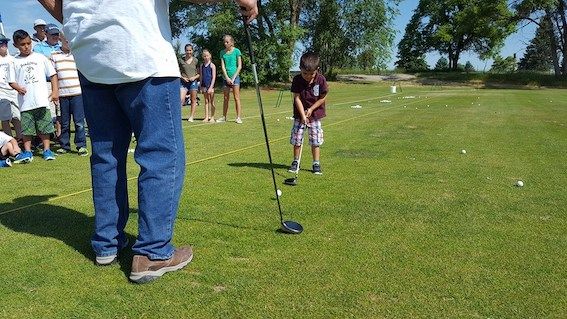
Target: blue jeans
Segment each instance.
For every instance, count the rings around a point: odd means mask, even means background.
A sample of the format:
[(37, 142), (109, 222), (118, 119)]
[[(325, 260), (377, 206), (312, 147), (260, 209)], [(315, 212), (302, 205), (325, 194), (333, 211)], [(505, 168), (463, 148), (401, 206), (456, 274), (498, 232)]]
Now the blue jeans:
[(136, 82), (111, 85), (92, 83), (80, 74), (86, 118), (89, 124), (90, 137), (92, 146), (91, 167), (94, 205), (95, 209), (95, 230), (91, 243), (97, 256), (112, 256), (126, 244), (125, 228), (129, 214), (126, 167), (127, 157), (132, 131), (138, 140), (133, 157), (141, 169), (138, 178), (138, 237), (132, 248), (135, 255), (144, 255), (151, 259), (158, 260), (170, 259), (174, 252), (172, 242), (173, 230), (185, 173), (185, 154), (179, 103), (180, 97), (180, 83), (178, 78), (150, 78)]
[(84, 147), (86, 147), (85, 122), (85, 116), (83, 104), (83, 100), (81, 94), (76, 96), (62, 97), (59, 99), (61, 114), (61, 135), (59, 139), (62, 148), (70, 151), (70, 128), (71, 116), (72, 114), (75, 128), (75, 132), (74, 143), (77, 149)]

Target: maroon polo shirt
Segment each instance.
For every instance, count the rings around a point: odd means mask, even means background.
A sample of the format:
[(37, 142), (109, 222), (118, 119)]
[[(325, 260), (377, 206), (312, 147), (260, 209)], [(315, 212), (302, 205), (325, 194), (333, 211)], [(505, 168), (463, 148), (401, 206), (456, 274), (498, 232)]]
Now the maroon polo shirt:
[[(293, 79), (291, 88), (291, 92), (300, 94), (300, 99), (303, 104), (305, 113), (309, 107), (310, 107), (318, 100), (328, 92), (328, 86), (325, 77), (318, 73), (311, 84), (306, 81), (300, 74), (296, 75)], [(312, 114), (312, 119), (320, 119), (326, 116), (325, 103), (324, 103), (316, 109)], [(300, 119), (301, 117), (294, 103), (294, 118)]]

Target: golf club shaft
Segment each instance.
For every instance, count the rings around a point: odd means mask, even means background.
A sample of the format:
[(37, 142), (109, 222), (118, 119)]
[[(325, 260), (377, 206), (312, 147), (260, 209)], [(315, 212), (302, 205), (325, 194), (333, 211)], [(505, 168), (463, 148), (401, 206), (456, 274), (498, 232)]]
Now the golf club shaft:
[(247, 39), (248, 49), (251, 61), (255, 84), (257, 99), (259, 105), (260, 113), (268, 156), (269, 160), (272, 178), (274, 189), (274, 193), (277, 201), (278, 209), (280, 216), (280, 221), (283, 225), (283, 214), (281, 208), (280, 200), (277, 191), (277, 187), (275, 175), (271, 153), (267, 131), (263, 107), (258, 79), (255, 59), (252, 46), (252, 41), (249, 26), (246, 21), (246, 17), (243, 17), (243, 22)]

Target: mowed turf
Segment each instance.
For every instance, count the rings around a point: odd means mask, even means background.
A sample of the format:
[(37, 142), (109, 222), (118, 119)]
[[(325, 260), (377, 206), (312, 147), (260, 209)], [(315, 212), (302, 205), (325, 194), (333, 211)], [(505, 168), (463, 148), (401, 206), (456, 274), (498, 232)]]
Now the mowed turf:
[[(567, 318), (567, 195), (567, 95), (564, 90), (494, 90), (424, 86), (406, 87), (394, 96), (386, 85), (331, 83), (321, 162), (324, 176), (312, 175), (309, 148), (305, 148), (297, 187), (283, 186), (291, 156), (289, 137), (291, 109), (289, 92), (284, 92), (282, 105), (275, 109), (279, 91), (262, 91), (278, 186), (283, 192), (281, 201), (286, 218), (299, 221), (306, 229), (300, 236), (277, 233), (279, 219), (254, 90), (243, 91), (244, 123), (205, 124), (183, 122), (187, 152), (186, 180), (174, 235), (175, 245), (193, 244), (196, 258), (186, 268), (147, 285), (132, 285), (127, 280), (133, 255), (126, 251), (118, 265), (104, 268), (94, 266), (89, 240), (94, 225), (88, 159), (69, 153), (47, 163), (37, 156), (31, 164), (0, 170), (0, 318), (13, 318), (463, 318)], [(133, 242), (137, 233), (136, 177), (138, 170), (130, 153), (129, 182), (132, 215), (127, 230)], [(525, 187), (513, 186), (518, 179), (524, 181)], [(217, 113), (223, 108), (218, 94)], [(233, 102), (228, 118), (234, 120)]]

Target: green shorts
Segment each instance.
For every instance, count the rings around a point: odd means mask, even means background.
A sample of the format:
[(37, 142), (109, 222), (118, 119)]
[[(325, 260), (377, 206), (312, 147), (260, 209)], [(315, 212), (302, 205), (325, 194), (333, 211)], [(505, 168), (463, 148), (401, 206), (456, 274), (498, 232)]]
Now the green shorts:
[(35, 136), (41, 134), (45, 135), (50, 134), (54, 132), (54, 127), (51, 116), (51, 113), (49, 109), (45, 107), (39, 108), (21, 112), (21, 119), (22, 131), (23, 135), (30, 136)]

